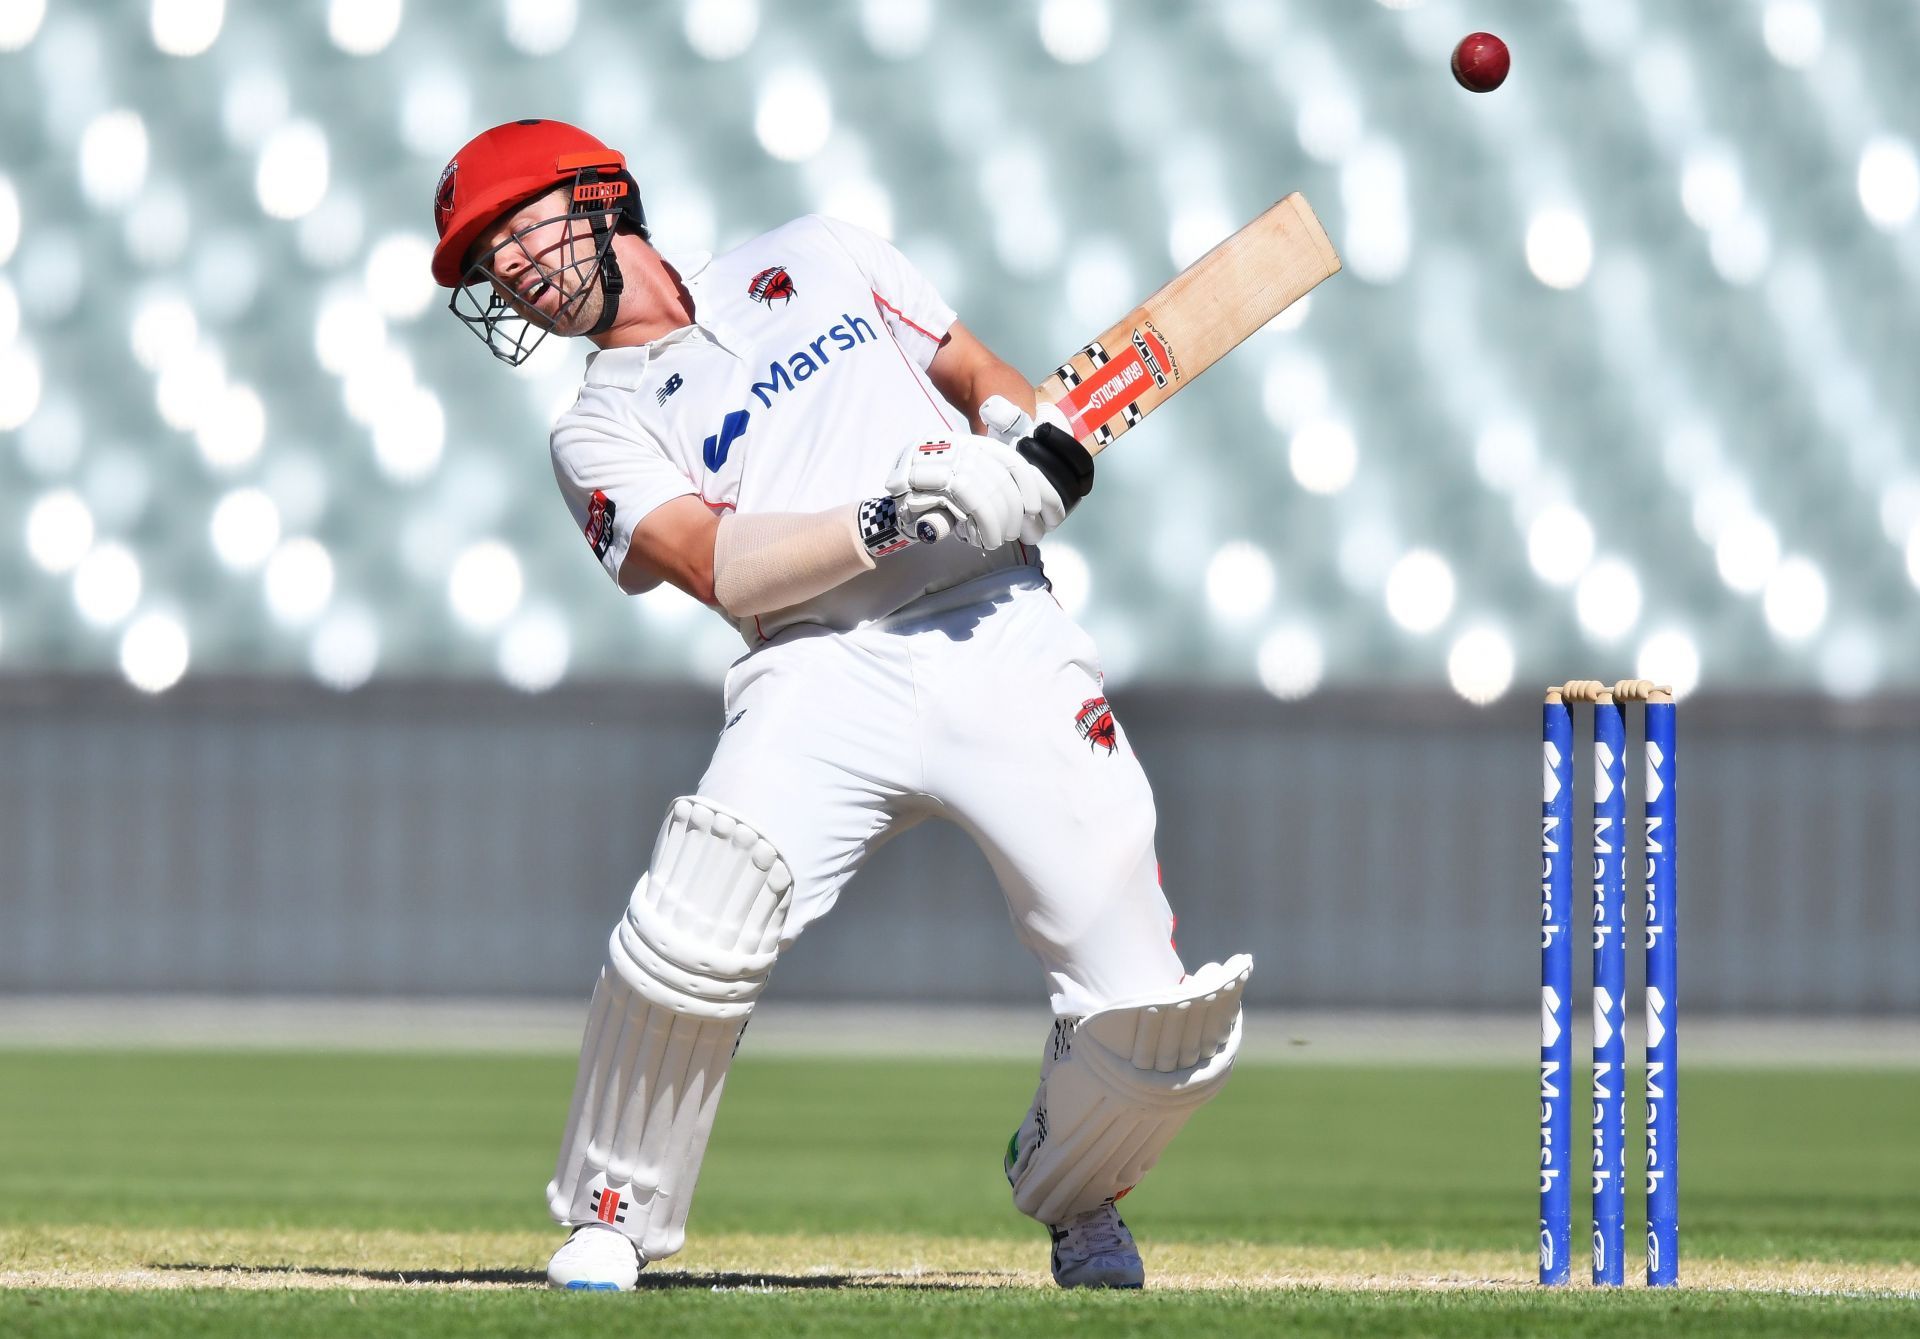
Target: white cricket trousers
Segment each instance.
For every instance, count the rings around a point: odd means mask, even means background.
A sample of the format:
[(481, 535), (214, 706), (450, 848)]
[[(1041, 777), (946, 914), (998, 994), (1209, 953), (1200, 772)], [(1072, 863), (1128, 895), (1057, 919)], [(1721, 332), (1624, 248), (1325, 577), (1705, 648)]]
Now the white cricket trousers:
[(929, 817), (949, 818), (973, 836), (994, 869), (1020, 936), (1042, 964), (1056, 1016), (1080, 1016), (1109, 1002), (1178, 983), (1185, 973), (1171, 941), (1174, 919), (1159, 884), (1151, 790), (1125, 735), (1106, 708), (1095, 646), (1035, 577), (994, 575), (971, 604), (971, 589), (931, 597), (946, 607), (931, 613), (906, 612), (849, 633), (797, 627), (733, 666), (725, 686), (726, 726), (698, 791), (748, 819), (777, 846), (797, 881), (783, 946), (829, 909), (869, 852), (887, 838)]

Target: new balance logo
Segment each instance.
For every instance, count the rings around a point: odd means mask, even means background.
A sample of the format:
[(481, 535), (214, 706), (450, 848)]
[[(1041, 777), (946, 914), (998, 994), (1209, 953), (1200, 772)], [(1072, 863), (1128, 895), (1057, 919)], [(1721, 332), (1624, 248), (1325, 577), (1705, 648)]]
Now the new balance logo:
[(675, 372), (655, 391), (657, 404), (664, 405), (666, 400), (680, 389), (684, 383), (681, 375)]

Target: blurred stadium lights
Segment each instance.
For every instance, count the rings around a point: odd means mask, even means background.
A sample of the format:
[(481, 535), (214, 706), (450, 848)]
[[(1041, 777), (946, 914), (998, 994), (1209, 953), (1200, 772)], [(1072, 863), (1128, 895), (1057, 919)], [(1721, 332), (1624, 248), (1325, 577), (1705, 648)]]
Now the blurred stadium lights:
[(1497, 628), (1482, 625), (1462, 633), (1453, 643), (1448, 653), (1447, 670), (1450, 685), (1466, 700), (1482, 706), (1504, 696), (1512, 681), (1515, 661), (1512, 645), (1505, 633)]
[[(572, 396), (582, 351), (552, 340), (518, 373), (496, 368), (445, 318), (425, 272), (434, 172), (482, 125), (528, 113), (581, 119), (631, 156), (663, 249), (722, 248), (810, 208), (854, 219), (901, 244), (990, 343), (1038, 371), (1288, 188), (1308, 193), (1345, 249), (1348, 270), (1102, 462), (1099, 499), (1044, 549), (1058, 595), (1095, 628), (1115, 676), (1242, 681), (1292, 699), (1349, 681), (1442, 685), (1479, 702), (1578, 671), (1858, 693), (1920, 686), (1920, 391), (1911, 375), (1920, 323), (1920, 173), (1904, 76), (1920, 46), (1915, 24), (1825, 0), (1705, 7), (1589, 3), (1515, 8), (1503, 32), (1517, 53), (1509, 88), (1477, 100), (1446, 81), (1443, 55), (1461, 19), (1449, 6), (1213, 0), (1189, 10), (1090, 0), (988, 9), (944, 0), (848, 0), (831, 15), (751, 0), (680, 0), (642, 8), (501, 0), (478, 9), (357, 0), (297, 8), (170, 0), (83, 6), (0, 2), (0, 521), (14, 557), (0, 586), (0, 670), (114, 672), (153, 692), (189, 673), (306, 673), (345, 691), (380, 673), (489, 675), (535, 692), (573, 675), (715, 676), (740, 647), (725, 624), (669, 592), (641, 597), (623, 619), (546, 478), (546, 426)], [(1130, 117), (1100, 118), (1120, 62), (1183, 91)], [(583, 53), (623, 62), (631, 79), (581, 78)], [(1771, 81), (1768, 121), (1741, 92)]]

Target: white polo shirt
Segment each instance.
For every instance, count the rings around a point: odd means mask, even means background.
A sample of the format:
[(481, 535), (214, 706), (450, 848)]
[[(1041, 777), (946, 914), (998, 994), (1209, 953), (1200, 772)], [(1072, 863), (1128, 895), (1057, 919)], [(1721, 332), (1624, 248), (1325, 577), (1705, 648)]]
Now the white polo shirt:
[[(579, 397), (553, 426), (550, 451), (561, 492), (594, 553), (616, 581), (637, 523), (655, 508), (680, 496), (699, 496), (714, 512), (812, 512), (884, 493), (886, 477), (902, 449), (915, 442), (969, 431), (964, 417), (944, 402), (924, 372), (956, 316), (926, 279), (893, 246), (862, 228), (809, 214), (716, 257), (674, 262), (692, 302), (694, 322), (643, 346), (598, 350), (589, 357)], [(1037, 578), (1038, 551), (1015, 542), (987, 554), (953, 537), (935, 545), (913, 545), (816, 599), (736, 624), (751, 649), (799, 622), (844, 630), (895, 612), (921, 596), (999, 572), (1023, 579)]]

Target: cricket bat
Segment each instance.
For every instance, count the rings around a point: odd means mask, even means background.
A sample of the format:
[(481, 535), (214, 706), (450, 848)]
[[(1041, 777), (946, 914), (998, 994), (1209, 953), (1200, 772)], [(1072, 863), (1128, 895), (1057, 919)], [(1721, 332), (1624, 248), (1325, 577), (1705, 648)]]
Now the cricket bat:
[(1055, 404), (1087, 451), (1096, 455), (1273, 318), (1341, 268), (1340, 258), (1307, 200), (1297, 192), (1288, 195), (1178, 274), (1102, 335), (1058, 367), (1035, 391), (1037, 402)]
[[(1074, 435), (1091, 454), (1098, 454), (1257, 330), (1342, 267), (1339, 256), (1306, 198), (1292, 192), (1181, 272), (1095, 340), (1068, 359), (1035, 388), (1036, 403), (1057, 405)], [(930, 513), (920, 522), (938, 537), (950, 529), (945, 517)]]

